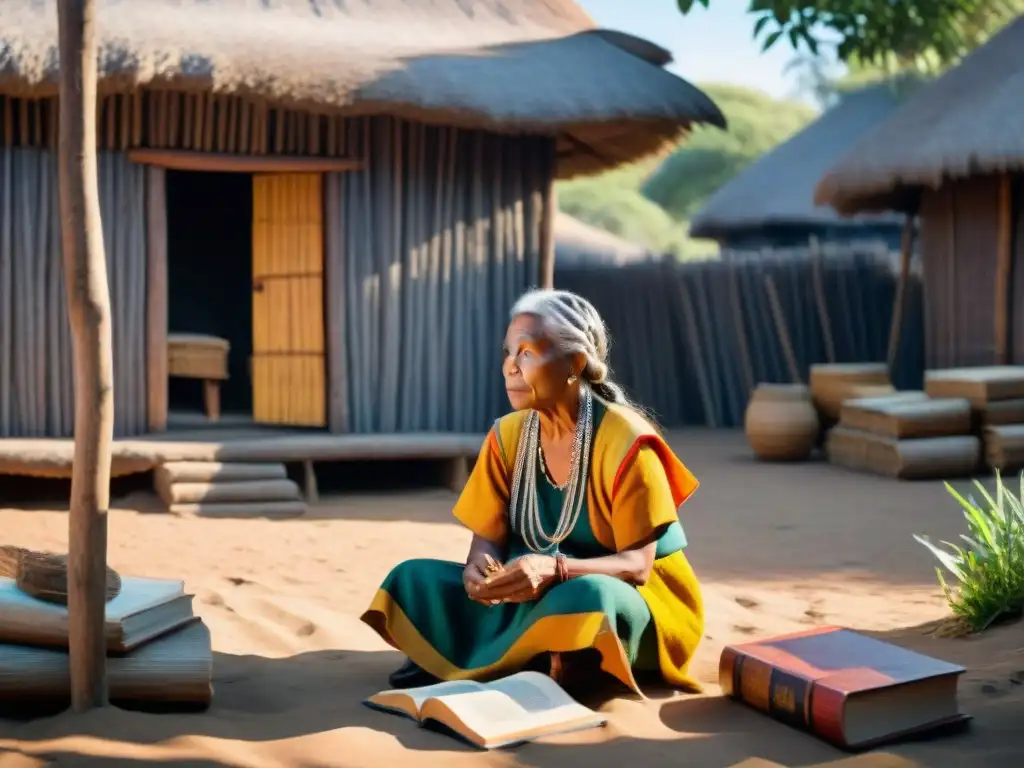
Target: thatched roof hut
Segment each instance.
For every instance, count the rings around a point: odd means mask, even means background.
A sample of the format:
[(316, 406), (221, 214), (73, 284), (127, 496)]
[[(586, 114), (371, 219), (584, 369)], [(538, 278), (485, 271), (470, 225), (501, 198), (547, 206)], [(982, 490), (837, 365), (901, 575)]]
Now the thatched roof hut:
[(885, 209), (918, 214), (925, 289), (926, 359), (929, 368), (1012, 362), (1024, 365), (1024, 228), (1024, 209), (1013, 201), (1024, 193), (1024, 134), (1020, 129), (1021, 95), (1024, 89), (1024, 17), (1020, 17), (902, 105), (890, 118), (857, 141), (820, 180), (814, 198), (845, 215)]
[(585, 267), (589, 265), (619, 265), (658, 258), (642, 246), (630, 242), (611, 233), (588, 224), (560, 211), (555, 215), (554, 230), (554, 237), (556, 256), (556, 267)]
[(770, 245), (773, 236), (805, 242), (810, 234), (826, 237), (868, 237), (874, 235), (897, 236), (902, 217), (888, 214), (841, 218), (831, 207), (814, 203), (814, 188), (824, 172), (857, 140), (888, 117), (901, 104), (906, 84), (874, 84), (849, 93), (813, 123), (755, 161), (734, 178), (718, 189), (691, 221), (691, 236), (713, 239), (732, 244), (758, 234)]
[(1024, 133), (1020, 129), (1020, 107), (1024, 84), (1024, 16), (1014, 21), (953, 68), (911, 98), (881, 124), (861, 137), (830, 167), (817, 184), (814, 201), (847, 215), (872, 210), (914, 210), (922, 189), (940, 187), (944, 180), (1024, 170)]
[[(573, 0), (97, 0), (100, 96), (97, 108), (101, 203), (114, 318), (116, 434), (126, 436), (168, 430), (171, 411), (196, 411), (207, 394), (207, 414), (230, 413), (260, 424), (321, 429), (336, 433), (483, 432), (507, 406), (500, 379), (487, 370), (514, 299), (529, 286), (550, 282), (553, 271), (554, 178), (603, 170), (659, 150), (700, 122), (724, 126), (723, 114), (703, 92), (664, 69), (671, 56), (652, 43), (597, 27)], [(0, 436), (67, 437), (74, 427), (70, 345), (63, 301), (57, 190), (57, 0), (0, 1)], [(174, 352), (183, 337), (215, 336), (217, 354), (199, 391)]]
[[(563, 176), (602, 170), (654, 152), (698, 122), (725, 126), (721, 112), (703, 92), (662, 68), (672, 60), (668, 52), (651, 43), (622, 33), (601, 29), (571, 0), (362, 0), (353, 3), (336, 0), (100, 0), (98, 26), (101, 37), (100, 88), (103, 93), (152, 88), (238, 94), (298, 108), (309, 107), (350, 115), (390, 115), (434, 124), (519, 133), (559, 134), (559, 173)], [(0, 4), (0, 93), (33, 98), (56, 93), (56, 0), (6, 0)]]

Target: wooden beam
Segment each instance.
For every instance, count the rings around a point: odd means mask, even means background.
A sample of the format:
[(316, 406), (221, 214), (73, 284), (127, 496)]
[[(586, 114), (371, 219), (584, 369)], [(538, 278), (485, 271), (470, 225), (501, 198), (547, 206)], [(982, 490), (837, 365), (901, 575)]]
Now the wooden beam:
[(905, 220), (902, 236), (901, 245), (900, 271), (895, 293), (891, 319), (887, 353), (887, 362), (891, 378), (896, 358), (898, 354), (905, 312), (906, 290), (909, 277), (909, 271), (915, 233), (915, 219), (914, 215), (908, 215)]
[(62, 247), (68, 310), (72, 334), (75, 376), (75, 431), (69, 521), (68, 604), (69, 660), (72, 708), (78, 712), (107, 704), (105, 621), (107, 532), (114, 418), (114, 389), (112, 322), (98, 184), (97, 125), (98, 42), (95, 0), (66, 0), (57, 5), (60, 115), (58, 160)]
[(557, 196), (554, 179), (552, 177), (543, 193), (540, 226), (540, 252), (539, 275), (539, 287), (543, 289), (554, 289), (555, 246), (554, 223), (558, 209)]
[(158, 167), (148, 167), (146, 173), (147, 238), (147, 321), (146, 336), (147, 376), (147, 426), (152, 433), (166, 430), (169, 406), (168, 383), (168, 302), (167, 223), (165, 169)]
[(327, 176), (324, 185), (324, 298), (327, 350), (327, 418), (328, 430), (333, 433), (343, 433), (349, 430), (349, 413), (346, 356), (347, 328), (345, 306), (345, 242), (342, 218), (343, 214), (343, 179)]
[(994, 330), (995, 364), (1000, 365), (1007, 365), (1011, 359), (1010, 344), (1010, 316), (1012, 291), (1011, 280), (1013, 252), (1012, 184), (1009, 174), (1004, 173), (999, 177), (998, 208), (998, 233), (994, 304)]
[(356, 171), (363, 169), (363, 162), (357, 159), (276, 155), (245, 155), (142, 148), (127, 151), (129, 160), (136, 163), (157, 166), (165, 169), (207, 172), (268, 173), (326, 173)]

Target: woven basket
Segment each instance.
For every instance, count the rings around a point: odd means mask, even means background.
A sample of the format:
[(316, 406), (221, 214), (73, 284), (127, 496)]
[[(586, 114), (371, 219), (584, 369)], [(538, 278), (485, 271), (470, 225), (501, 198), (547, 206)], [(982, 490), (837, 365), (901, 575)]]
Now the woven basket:
[[(38, 599), (57, 604), (66, 605), (68, 601), (68, 559), (66, 555), (33, 551), (11, 546), (0, 546), (0, 576), (14, 579), (17, 587), (23, 592)], [(106, 570), (106, 598), (108, 602), (118, 595), (121, 589), (121, 577), (109, 566)]]

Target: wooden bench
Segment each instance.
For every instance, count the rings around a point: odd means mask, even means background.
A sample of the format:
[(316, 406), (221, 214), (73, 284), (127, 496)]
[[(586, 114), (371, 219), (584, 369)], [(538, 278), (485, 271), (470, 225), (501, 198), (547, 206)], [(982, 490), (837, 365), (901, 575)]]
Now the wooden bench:
[(230, 345), (228, 341), (214, 336), (199, 334), (172, 333), (168, 335), (168, 376), (173, 377), (199, 379), (203, 381), (203, 395), (205, 411), (208, 419), (213, 422), (219, 421), (221, 412), (220, 399), (220, 388), (221, 382), (228, 379), (227, 361)]

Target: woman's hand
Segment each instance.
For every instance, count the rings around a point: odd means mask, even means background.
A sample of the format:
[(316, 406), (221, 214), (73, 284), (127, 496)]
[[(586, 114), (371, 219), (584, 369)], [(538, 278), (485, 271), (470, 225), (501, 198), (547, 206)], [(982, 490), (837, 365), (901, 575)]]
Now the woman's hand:
[(487, 553), (480, 553), (472, 553), (463, 571), (463, 584), (469, 598), (486, 605), (492, 605), (498, 602), (484, 596), (487, 576), (496, 563)]
[(500, 602), (519, 603), (537, 599), (556, 579), (558, 571), (556, 558), (550, 556), (533, 554), (528, 554), (515, 559), (505, 564), (501, 572), (485, 577), (483, 586), (479, 594), (486, 599)]

